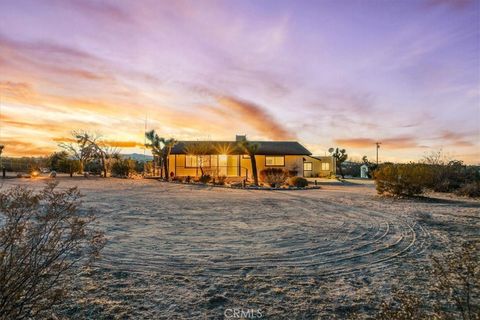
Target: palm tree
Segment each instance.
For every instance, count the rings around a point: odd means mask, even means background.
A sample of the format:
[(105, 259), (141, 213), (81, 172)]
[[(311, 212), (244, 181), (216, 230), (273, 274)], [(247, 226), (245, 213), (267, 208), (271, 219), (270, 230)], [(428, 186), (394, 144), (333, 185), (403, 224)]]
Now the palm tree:
[(249, 156), (251, 161), (252, 171), (252, 175), (254, 180), (254, 184), (258, 187), (258, 176), (257, 169), (256, 160), (255, 156), (259, 148), (259, 144), (248, 141), (246, 139), (239, 142), (239, 144), (240, 148), (244, 150)]

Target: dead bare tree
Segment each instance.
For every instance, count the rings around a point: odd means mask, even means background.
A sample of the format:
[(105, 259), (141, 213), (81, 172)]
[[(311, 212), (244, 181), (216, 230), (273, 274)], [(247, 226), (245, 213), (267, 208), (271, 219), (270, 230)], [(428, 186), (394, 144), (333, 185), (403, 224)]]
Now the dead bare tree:
[(70, 142), (63, 142), (59, 143), (59, 147), (60, 147), (69, 153), (75, 160), (79, 161), (80, 166), (79, 172), (82, 173), (88, 160), (91, 159), (94, 153), (94, 149), (87, 139), (85, 139), (85, 136), (89, 136), (88, 132), (75, 130), (71, 132), (72, 138)]
[(81, 171), (83, 172), (86, 162), (90, 159), (95, 158), (99, 159), (102, 167), (103, 177), (107, 178), (109, 162), (114, 156), (119, 154), (119, 150), (117, 148), (111, 147), (103, 140), (101, 135), (97, 133), (93, 133), (86, 131), (77, 130), (72, 132), (73, 139), (76, 143), (61, 143), (60, 146), (66, 150), (81, 163)]

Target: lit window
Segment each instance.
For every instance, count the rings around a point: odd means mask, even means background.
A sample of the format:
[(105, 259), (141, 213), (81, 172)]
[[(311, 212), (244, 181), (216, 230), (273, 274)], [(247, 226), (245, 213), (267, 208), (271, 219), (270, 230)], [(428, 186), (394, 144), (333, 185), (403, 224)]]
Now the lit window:
[(185, 167), (194, 167), (192, 168), (201, 167), (210, 167), (211, 165), (211, 159), (210, 155), (204, 155), (200, 156), (194, 155), (186, 155), (185, 158)]
[(268, 166), (284, 166), (285, 162), (285, 158), (282, 156), (266, 156), (265, 161), (265, 165)]
[(248, 155), (242, 155), (242, 158), (245, 159), (250, 159), (250, 156)]
[(198, 166), (201, 167), (210, 167), (211, 165), (211, 156), (209, 155), (201, 155), (203, 156), (198, 156)]
[(326, 171), (330, 170), (330, 163), (322, 163), (321, 169), (322, 167), (322, 171)]
[(197, 167), (197, 156), (195, 155), (186, 155), (185, 162), (185, 167)]
[(304, 162), (304, 171), (312, 171), (313, 165), (312, 167), (312, 162)]

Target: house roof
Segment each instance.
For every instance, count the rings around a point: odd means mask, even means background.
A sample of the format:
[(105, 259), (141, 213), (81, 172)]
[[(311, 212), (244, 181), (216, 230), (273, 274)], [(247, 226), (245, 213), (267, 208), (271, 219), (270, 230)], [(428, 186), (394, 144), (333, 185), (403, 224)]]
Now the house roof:
[[(171, 149), (171, 154), (187, 154), (189, 148), (200, 145), (203, 150), (202, 154), (246, 154), (242, 149), (238, 147), (237, 142), (233, 141), (180, 141)], [(261, 155), (311, 155), (311, 152), (299, 143), (295, 141), (248, 141), (260, 145), (256, 154)]]

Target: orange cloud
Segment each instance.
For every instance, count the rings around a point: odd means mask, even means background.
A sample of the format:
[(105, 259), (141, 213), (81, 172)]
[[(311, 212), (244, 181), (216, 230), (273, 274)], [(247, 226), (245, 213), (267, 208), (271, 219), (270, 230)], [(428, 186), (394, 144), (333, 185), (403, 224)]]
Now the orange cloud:
[(56, 150), (50, 147), (43, 146), (39, 146), (33, 143), (14, 139), (3, 140), (2, 144), (6, 147), (3, 151), (2, 156), (8, 157), (9, 156), (44, 156)]
[(36, 94), (32, 87), (29, 83), (21, 82), (4, 81), (0, 81), (0, 90), (2, 93), (2, 97), (10, 101), (22, 101), (37, 102)]
[(264, 108), (254, 103), (236, 98), (223, 96), (218, 98), (219, 104), (226, 109), (218, 109), (217, 113), (225, 117), (230, 121), (234, 121), (236, 120), (231, 118), (236, 118), (251, 126), (266, 136), (274, 140), (289, 140), (295, 138), (295, 134), (291, 132), (273, 118), (273, 116), (267, 112)]
[[(128, 148), (143, 147), (144, 145), (145, 144), (134, 141), (129, 141), (109, 140), (102, 140), (103, 144), (104, 144), (110, 147), (124, 148)], [(60, 137), (58, 138), (53, 138), (52, 140), (59, 143), (65, 142), (63, 143), (73, 143), (77, 140), (71, 137)]]
[(471, 135), (467, 133), (460, 133), (454, 132), (447, 130), (446, 130), (440, 135), (439, 139), (444, 140), (446, 140), (450, 142), (454, 145), (458, 147), (469, 147), (474, 146), (474, 143), (468, 140), (468, 137)]
[(411, 137), (398, 137), (394, 138), (389, 138), (376, 140), (368, 138), (337, 139), (333, 141), (338, 145), (346, 147), (359, 148), (370, 148), (375, 145), (377, 141), (382, 143), (382, 148), (391, 149), (398, 149), (415, 148), (419, 147), (415, 139)]

